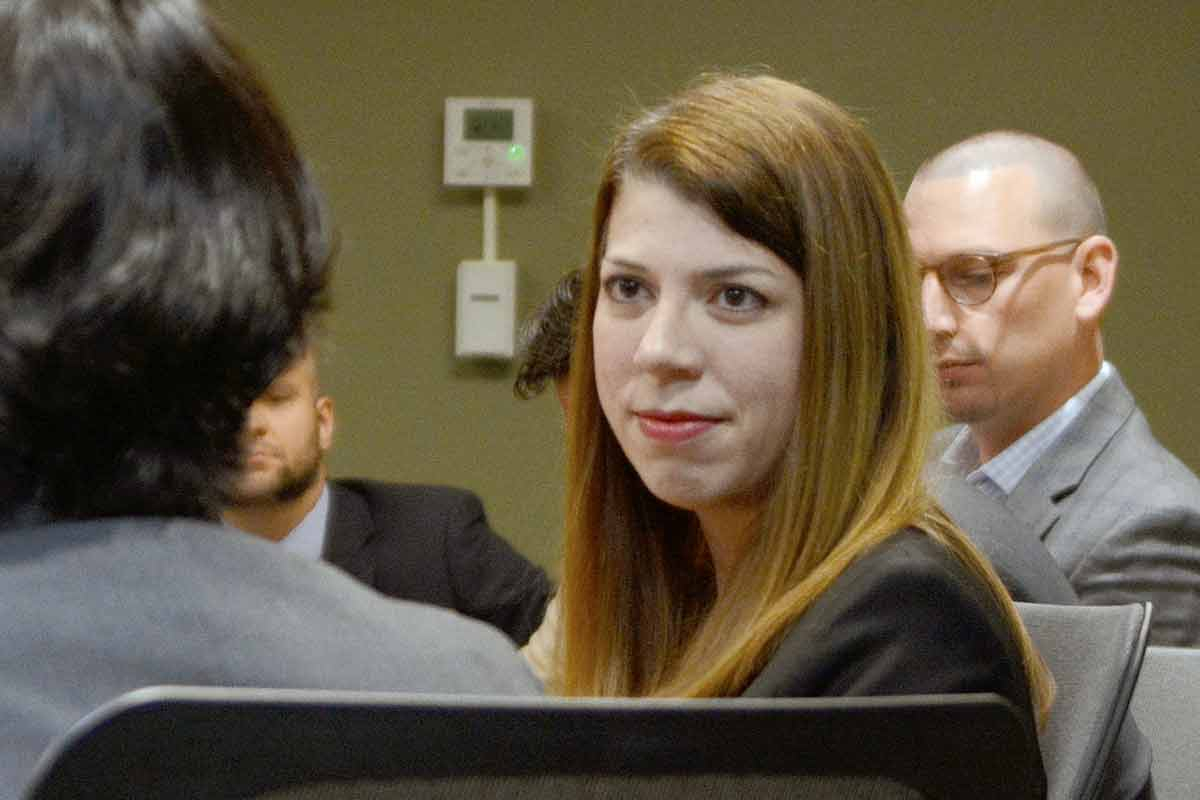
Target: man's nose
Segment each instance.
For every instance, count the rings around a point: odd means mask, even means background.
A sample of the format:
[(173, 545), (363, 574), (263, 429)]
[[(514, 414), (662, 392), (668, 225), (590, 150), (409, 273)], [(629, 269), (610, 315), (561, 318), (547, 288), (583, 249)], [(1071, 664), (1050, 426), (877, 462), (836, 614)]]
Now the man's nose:
[(267, 418), (262, 400), (256, 400), (247, 411), (245, 419), (243, 431), (245, 435), (252, 436), (258, 436), (264, 434), (267, 428), (266, 420)]
[(943, 337), (953, 335), (957, 327), (957, 303), (949, 295), (942, 284), (937, 272), (931, 270), (923, 274), (921, 290), (923, 316), (927, 331), (934, 337)]

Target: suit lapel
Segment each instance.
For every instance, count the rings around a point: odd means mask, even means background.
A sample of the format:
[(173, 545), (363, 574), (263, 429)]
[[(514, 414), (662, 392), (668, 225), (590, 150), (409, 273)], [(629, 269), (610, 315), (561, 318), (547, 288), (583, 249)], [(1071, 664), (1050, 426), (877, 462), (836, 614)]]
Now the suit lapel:
[(373, 520), (365, 500), (355, 493), (334, 481), (330, 481), (331, 495), (330, 500), (331, 504), (324, 547), (324, 558), (368, 585), (374, 585), (374, 560), (368, 557), (365, 546), (371, 537), (373, 529)]
[(1028, 524), (1044, 540), (1061, 514), (1059, 503), (1072, 495), (1096, 459), (1133, 412), (1135, 406), (1133, 398), (1115, 369), (1112, 374), (1061, 437), (1029, 470), (1007, 499), (1006, 504), (1014, 514)]

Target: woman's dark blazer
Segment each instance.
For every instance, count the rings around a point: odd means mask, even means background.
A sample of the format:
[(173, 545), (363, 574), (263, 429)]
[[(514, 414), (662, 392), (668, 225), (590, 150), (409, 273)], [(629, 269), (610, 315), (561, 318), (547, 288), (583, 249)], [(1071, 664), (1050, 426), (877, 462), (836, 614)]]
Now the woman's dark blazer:
[(921, 532), (908, 530), (899, 532), (851, 565), (791, 626), (773, 656), (744, 693), (753, 696), (829, 696), (928, 693), (995, 692), (1032, 716), (1031, 700), (1018, 645), (984, 583), (967, 571), (945, 547)]
[(920, 531), (902, 530), (852, 564), (792, 625), (769, 661), (744, 692), (746, 696), (825, 696), (992, 692), (1008, 699), (1026, 718), (1032, 732), (1036, 730), (1029, 689), (1018, 645), (984, 583), (966, 570), (946, 548)]

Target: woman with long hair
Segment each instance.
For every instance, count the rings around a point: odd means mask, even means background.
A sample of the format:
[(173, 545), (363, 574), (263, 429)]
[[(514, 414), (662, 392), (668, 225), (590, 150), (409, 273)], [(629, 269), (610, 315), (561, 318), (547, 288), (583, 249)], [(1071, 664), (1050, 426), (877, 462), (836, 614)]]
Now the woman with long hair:
[(701, 697), (745, 695), (790, 696), (995, 691), (1042, 720), (1054, 695), (1051, 679), (992, 568), (930, 498), (922, 482), (922, 462), (939, 414), (919, 305), (918, 276), (892, 180), (859, 121), (823, 96), (770, 76), (709, 76), (622, 129), (605, 160), (576, 326), (569, 391), (567, 525), (557, 641), (546, 688), (564, 695)]

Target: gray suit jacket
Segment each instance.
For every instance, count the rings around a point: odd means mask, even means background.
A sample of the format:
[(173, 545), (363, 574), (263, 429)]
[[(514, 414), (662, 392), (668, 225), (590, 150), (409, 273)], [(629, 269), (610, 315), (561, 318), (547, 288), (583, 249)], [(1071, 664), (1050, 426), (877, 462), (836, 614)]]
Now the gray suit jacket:
[(1085, 604), (1112, 604), (1145, 600), (1153, 602), (1151, 645), (1200, 646), (1200, 479), (1156, 441), (1147, 422), (1121, 378), (1114, 372), (1055, 446), (1033, 466), (1007, 499), (1006, 506), (1041, 538)]
[[(1014, 599), (1027, 602), (1061, 604), (1078, 603), (1076, 594), (1052, 556), (1032, 529), (1007, 509), (1003, 503), (966, 482), (961, 476), (938, 464), (933, 464), (928, 477), (931, 491), (949, 515), (989, 559)], [(1127, 716), (1106, 766), (1104, 778), (1098, 796), (1099, 800), (1150, 800), (1155, 796), (1150, 774), (1151, 754), (1149, 743), (1141, 733), (1131, 715)]]
[(539, 686), (507, 639), (495, 629), (445, 610), (387, 599), (332, 567), (288, 554), (265, 540), (201, 522), (145, 518), (63, 523), (0, 531), (0, 775), (0, 797), (15, 797), (44, 748), (90, 710), (126, 691), (154, 684), (179, 684), (465, 693), (533, 694)]
[(933, 469), (928, 481), (931, 492), (951, 518), (989, 559), (1014, 600), (1025, 602), (1060, 604), (1077, 603), (1077, 595), (1050, 553), (1028, 526), (1014, 515), (998, 500), (980, 491), (961, 476), (945, 470)]

